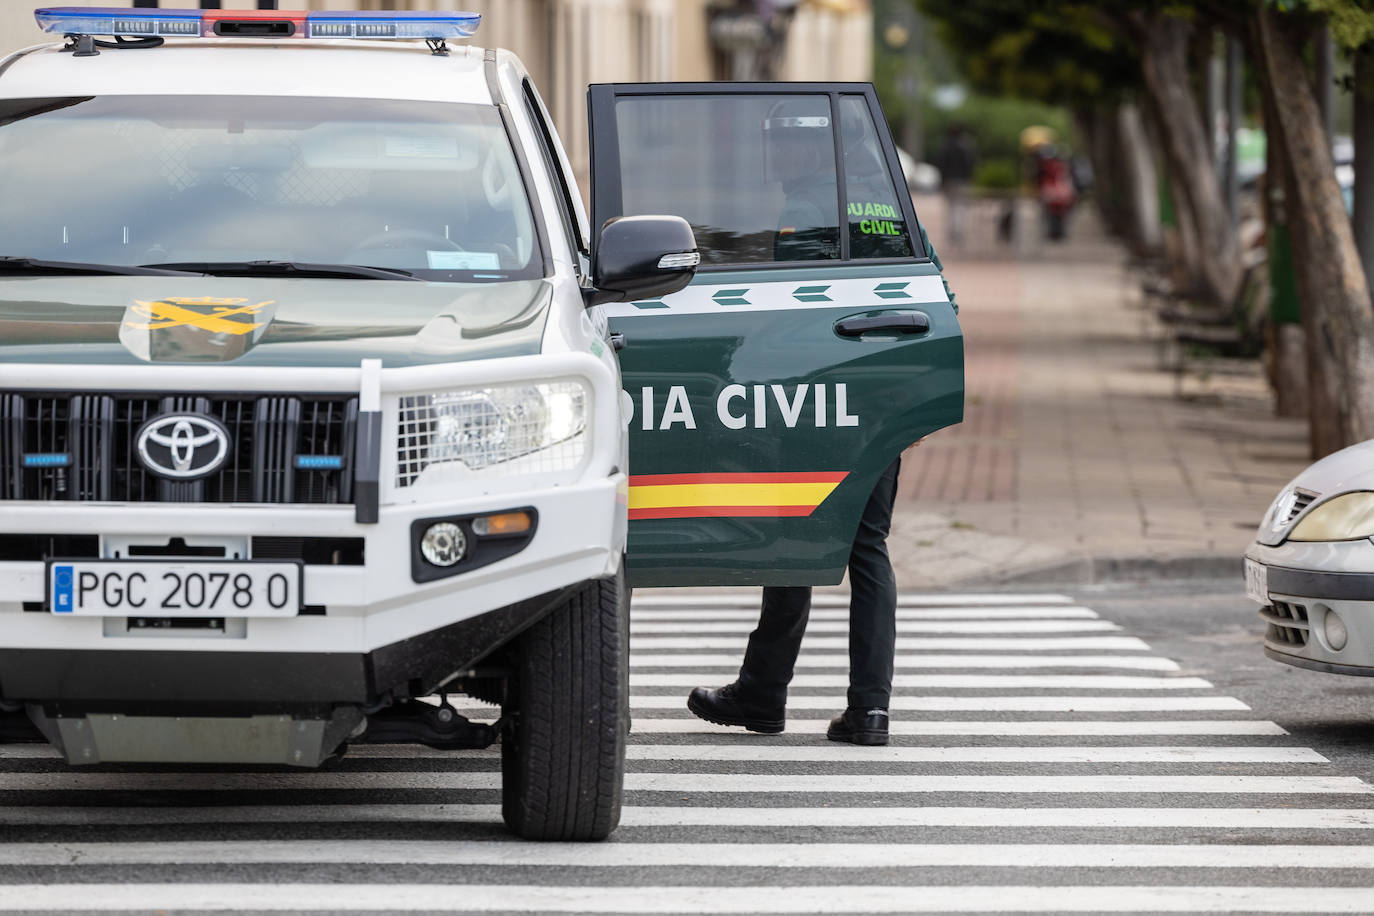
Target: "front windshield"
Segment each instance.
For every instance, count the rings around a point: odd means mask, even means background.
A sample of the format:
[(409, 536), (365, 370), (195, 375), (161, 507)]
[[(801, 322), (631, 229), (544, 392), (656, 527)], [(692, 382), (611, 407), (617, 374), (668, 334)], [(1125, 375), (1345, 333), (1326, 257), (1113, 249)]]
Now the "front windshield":
[(499, 280), (537, 276), (539, 267), (530, 209), (511, 146), (493, 106), (369, 99), (209, 96), (104, 96), (51, 99), (0, 100), (0, 256), (129, 266), (174, 263), (236, 263), (259, 260), (370, 266), (408, 271), (423, 279), (443, 281)]

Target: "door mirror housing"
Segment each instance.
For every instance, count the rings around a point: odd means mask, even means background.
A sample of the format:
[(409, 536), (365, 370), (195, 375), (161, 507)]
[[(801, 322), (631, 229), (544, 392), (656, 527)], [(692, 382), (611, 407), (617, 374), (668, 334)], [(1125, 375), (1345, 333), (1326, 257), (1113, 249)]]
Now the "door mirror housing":
[(602, 227), (594, 250), (592, 264), (592, 288), (586, 292), (587, 304), (653, 299), (678, 291), (690, 282), (701, 259), (691, 227), (683, 218), (672, 216), (627, 216), (610, 219)]

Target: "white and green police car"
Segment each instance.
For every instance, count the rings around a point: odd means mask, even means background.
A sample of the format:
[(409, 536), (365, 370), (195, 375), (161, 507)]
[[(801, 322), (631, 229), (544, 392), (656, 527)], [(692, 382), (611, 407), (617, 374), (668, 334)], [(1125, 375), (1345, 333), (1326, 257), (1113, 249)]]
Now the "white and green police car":
[[(72, 763), (151, 762), (321, 764), (352, 741), (419, 742), (450, 749), (501, 744), (504, 818), (523, 837), (604, 838), (618, 823), (628, 722), (628, 585), (813, 584), (839, 581), (863, 504), (881, 470), (913, 440), (962, 418), (962, 343), (953, 306), (924, 245), (872, 87), (865, 84), (592, 86), (592, 220), (535, 86), (512, 54), (455, 44), (477, 28), (476, 15), (60, 8), (37, 11), (39, 26), (62, 39), (0, 59), (0, 694), (6, 735), (31, 725)], [(500, 705), (497, 724), (472, 723), (441, 698), (452, 692)]]

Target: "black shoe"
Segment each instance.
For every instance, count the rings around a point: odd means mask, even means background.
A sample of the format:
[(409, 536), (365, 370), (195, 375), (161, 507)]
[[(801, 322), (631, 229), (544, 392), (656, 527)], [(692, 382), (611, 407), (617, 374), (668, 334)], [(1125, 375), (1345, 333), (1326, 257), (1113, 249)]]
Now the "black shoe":
[(858, 745), (872, 746), (888, 744), (889, 734), (889, 715), (887, 710), (882, 708), (851, 708), (831, 720), (826, 735), (829, 740), (852, 743)]
[(770, 706), (754, 703), (742, 696), (737, 683), (732, 683), (718, 689), (694, 688), (687, 699), (687, 708), (700, 718), (716, 724), (730, 726), (741, 726), (751, 731), (767, 734), (782, 733), (785, 723), (785, 708), (781, 706)]

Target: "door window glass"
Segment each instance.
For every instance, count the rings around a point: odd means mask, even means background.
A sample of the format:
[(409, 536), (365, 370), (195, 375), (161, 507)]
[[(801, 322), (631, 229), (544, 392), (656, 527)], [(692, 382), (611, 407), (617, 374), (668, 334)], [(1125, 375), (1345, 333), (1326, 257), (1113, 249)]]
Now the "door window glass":
[(847, 204), (850, 257), (856, 259), (911, 257), (913, 252), (910, 234), (892, 176), (887, 166), (870, 111), (863, 96), (850, 95), (841, 97), (839, 107)]
[(673, 214), (691, 223), (705, 265), (840, 258), (839, 210), (832, 115), (827, 95), (787, 95), (622, 97), (615, 103), (624, 215)]

